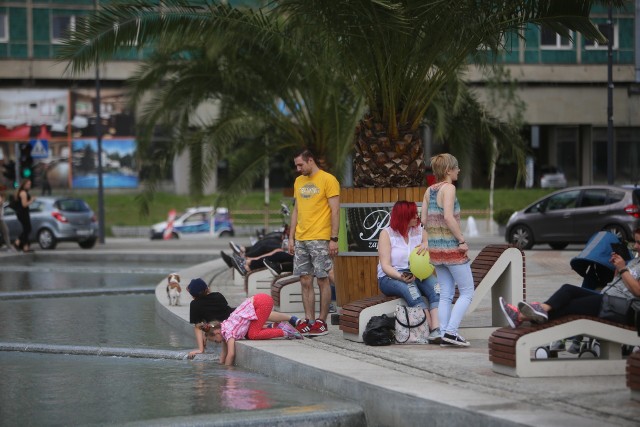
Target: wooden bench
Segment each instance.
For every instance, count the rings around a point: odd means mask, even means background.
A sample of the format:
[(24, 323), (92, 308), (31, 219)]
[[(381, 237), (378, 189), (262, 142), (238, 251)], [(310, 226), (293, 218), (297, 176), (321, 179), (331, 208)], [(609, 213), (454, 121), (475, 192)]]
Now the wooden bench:
[(640, 352), (636, 352), (631, 354), (627, 360), (626, 371), (626, 381), (627, 387), (629, 387), (631, 391), (631, 397), (633, 400), (640, 401)]
[[(640, 345), (640, 338), (633, 327), (590, 316), (566, 316), (544, 324), (515, 328), (502, 328), (495, 331), (489, 339), (489, 358), (492, 363), (494, 372), (516, 377), (555, 377), (585, 375), (623, 375), (625, 371), (625, 362), (622, 356), (621, 345)], [(583, 335), (597, 339), (600, 346), (600, 354), (598, 358), (564, 358), (533, 359), (532, 354), (537, 348), (545, 346), (552, 342), (578, 335)]]
[[(505, 326), (506, 322), (497, 301), (500, 296), (514, 300), (521, 300), (525, 298), (525, 256), (521, 250), (510, 245), (503, 244), (499, 245), (487, 245), (476, 257), (471, 264), (475, 290), (473, 300), (467, 312), (475, 310), (486, 294), (490, 292), (492, 304), (492, 322), (490, 327), (461, 328), (460, 333), (468, 339), (487, 339), (491, 333), (501, 326)], [(383, 314), (393, 315), (398, 304), (407, 305), (403, 298), (395, 297), (390, 297), (383, 295), (377, 295), (348, 303), (342, 307), (339, 322), (344, 338), (362, 343), (362, 333), (371, 317)], [(457, 292), (454, 301), (457, 297)]]
[[(274, 300), (274, 310), (284, 313), (304, 313), (304, 308), (302, 300), (302, 287), (298, 276), (290, 275), (285, 277), (279, 277), (274, 280), (271, 289), (271, 295)], [(318, 306), (320, 298), (319, 289), (314, 280), (314, 289), (316, 304)]]
[[(267, 267), (249, 271), (244, 277), (245, 285), (245, 291), (248, 297), (261, 293), (270, 294), (271, 292), (271, 287), (275, 277)], [(290, 275), (290, 273), (284, 273), (277, 277), (282, 277)]]

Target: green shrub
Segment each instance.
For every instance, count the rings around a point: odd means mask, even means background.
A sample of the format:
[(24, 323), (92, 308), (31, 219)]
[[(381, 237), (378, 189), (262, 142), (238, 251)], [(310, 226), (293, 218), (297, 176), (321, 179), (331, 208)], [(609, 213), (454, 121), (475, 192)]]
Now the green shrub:
[(495, 212), (494, 213), (493, 218), (498, 225), (502, 226), (506, 225), (510, 217), (513, 213), (515, 211), (508, 209), (502, 209)]

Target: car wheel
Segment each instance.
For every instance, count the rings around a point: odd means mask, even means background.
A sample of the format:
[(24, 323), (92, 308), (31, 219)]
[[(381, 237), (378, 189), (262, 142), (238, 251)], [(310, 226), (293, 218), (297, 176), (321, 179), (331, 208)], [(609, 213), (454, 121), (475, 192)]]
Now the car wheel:
[(221, 231), (220, 237), (233, 237), (233, 233), (229, 231), (223, 231), (222, 233)]
[(174, 239), (179, 239), (179, 236), (176, 232), (172, 232), (171, 238)]
[(97, 239), (96, 237), (81, 241), (78, 242), (79, 246), (83, 249), (90, 249), (94, 247), (96, 243)]
[(627, 236), (626, 232), (623, 227), (613, 224), (604, 227), (603, 230), (611, 233), (615, 235), (621, 241), (627, 240)]
[(49, 229), (45, 228), (40, 230), (38, 234), (38, 242), (40, 247), (45, 250), (50, 250), (55, 249), (57, 244), (57, 240), (53, 232)]
[(559, 243), (555, 242), (557, 243), (549, 243), (549, 245), (552, 249), (557, 250), (561, 250), (565, 249), (568, 245), (568, 243)]
[(511, 229), (509, 237), (509, 241), (515, 246), (521, 249), (532, 249), (534, 242), (532, 233), (529, 227), (522, 225), (516, 225)]

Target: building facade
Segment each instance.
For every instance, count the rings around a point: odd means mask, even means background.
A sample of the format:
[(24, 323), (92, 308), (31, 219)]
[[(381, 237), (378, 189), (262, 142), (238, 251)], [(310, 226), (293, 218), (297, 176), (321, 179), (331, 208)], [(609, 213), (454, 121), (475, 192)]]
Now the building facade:
[[(71, 76), (55, 58), (65, 31), (73, 29), (78, 18), (96, 9), (97, 0), (3, 1), (0, 5), (0, 156), (0, 163), (15, 157), (19, 144), (42, 140), (47, 142), (48, 158), (41, 161), (40, 173), (51, 173), (50, 182), (70, 188), (91, 182), (91, 167), (95, 165), (94, 140), (98, 128), (107, 148), (107, 165), (121, 165), (109, 172), (126, 175), (136, 166), (129, 161), (131, 153), (123, 149), (118, 141), (126, 141), (126, 147), (135, 146), (135, 114), (128, 109), (124, 82), (134, 71), (146, 52), (133, 49), (83, 74)], [(529, 138), (533, 171), (544, 165), (556, 166), (564, 171), (569, 184), (607, 183), (608, 159), (607, 47), (598, 45), (576, 34), (570, 39), (530, 25), (520, 37), (513, 35), (505, 40), (507, 51), (498, 58), (518, 83), (518, 95), (524, 102), (525, 135)], [(614, 137), (613, 143), (614, 175), (616, 184), (640, 182), (640, 65), (638, 19), (640, 0), (636, 0), (623, 10), (615, 10), (613, 17), (613, 111)], [(185, 155), (175, 160), (171, 188), (180, 194), (188, 192), (189, 158)], [(486, 77), (479, 68), (471, 67), (466, 78), (482, 99), (487, 95)], [(592, 18), (606, 35), (608, 29), (608, 10), (598, 6), (592, 13)], [(101, 86), (100, 119), (97, 119), (96, 80), (98, 74)], [(214, 179), (207, 190), (214, 191), (217, 184)]]
[[(561, 37), (555, 33), (530, 25), (520, 37), (513, 36), (504, 41), (508, 51), (498, 58), (517, 82), (517, 93), (525, 105), (524, 120), (526, 124), (525, 134), (529, 140), (532, 158), (536, 168), (547, 165), (555, 166), (564, 171), (569, 185), (607, 184), (608, 140), (608, 47), (586, 40), (581, 34), (573, 34), (571, 39)], [(640, 49), (638, 16), (640, 9), (640, 0), (634, 0), (625, 10), (613, 10), (612, 89), (613, 127), (613, 174), (615, 184), (640, 183)], [(600, 6), (593, 9), (591, 17), (603, 34), (608, 35), (608, 8)], [(482, 97), (486, 97), (485, 77), (479, 69), (471, 69), (467, 79)]]

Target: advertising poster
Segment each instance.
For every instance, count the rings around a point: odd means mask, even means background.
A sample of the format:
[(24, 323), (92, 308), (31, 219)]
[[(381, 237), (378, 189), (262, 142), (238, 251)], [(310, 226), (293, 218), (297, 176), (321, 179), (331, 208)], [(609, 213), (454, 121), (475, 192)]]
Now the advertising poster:
[[(110, 139), (102, 141), (102, 160), (103, 184), (104, 188), (135, 188), (139, 185), (137, 170), (135, 166), (135, 156), (136, 144), (134, 139)], [(96, 139), (74, 139), (72, 143), (73, 165), (72, 184), (73, 188), (98, 188), (98, 148)]]
[[(34, 157), (32, 178), (34, 187), (43, 189), (97, 188), (97, 155), (96, 130), (98, 122), (97, 113), (97, 101), (95, 89), (62, 90), (58, 89), (0, 89), (0, 165), (17, 159), (20, 145), (28, 143), (34, 146), (46, 148), (45, 152), (40, 152)], [(103, 155), (102, 160), (104, 174), (103, 181), (105, 188), (136, 188), (139, 183), (138, 174), (134, 159), (136, 147), (134, 114), (130, 111), (125, 89), (105, 89), (101, 90), (99, 127), (102, 138)], [(8, 188), (12, 185), (4, 177), (0, 177), (0, 186)]]

